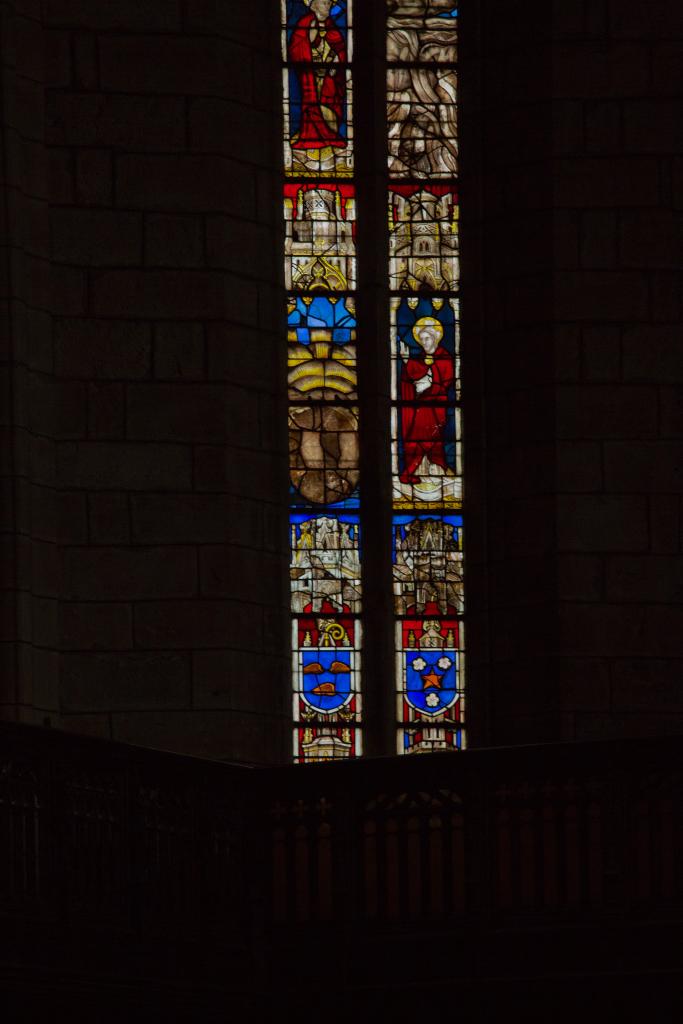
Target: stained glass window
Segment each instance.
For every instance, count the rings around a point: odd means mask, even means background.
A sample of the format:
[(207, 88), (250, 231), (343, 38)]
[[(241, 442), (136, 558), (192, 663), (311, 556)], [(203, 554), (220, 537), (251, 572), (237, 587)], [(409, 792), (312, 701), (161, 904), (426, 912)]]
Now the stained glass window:
[(346, 184), (292, 184), (287, 182), (284, 187), (284, 201), (286, 236), (285, 280), (288, 288), (309, 292), (356, 288), (356, 266), (354, 236), (355, 218), (355, 200), (353, 186)]
[(391, 186), (389, 193), (390, 265), (390, 288), (408, 291), (456, 291), (459, 275), (458, 246), (458, 194), (450, 187), (430, 185), (398, 184)]
[(462, 685), (464, 670), (464, 655), (462, 651), (463, 627), (456, 618), (443, 615), (434, 602), (426, 602), (424, 610), (430, 617), (412, 619), (407, 617), (396, 623), (396, 635), (398, 698), (397, 714), (400, 725), (399, 741), (402, 745), (399, 752), (407, 753), (463, 747), (464, 699)]
[(285, 172), (290, 177), (317, 178), (326, 175), (334, 178), (349, 177), (353, 174), (353, 132), (350, 60), (352, 55), (351, 2), (322, 0), (283, 0), (282, 53), (284, 62), (283, 77), (284, 106)]
[(351, 296), (318, 295), (291, 296), (288, 302), (288, 398), (297, 403), (303, 399), (357, 399), (356, 338), (355, 306)]
[(394, 401), (392, 413), (392, 468), (394, 508), (447, 508), (460, 508), (462, 500), (460, 433), (460, 408), (454, 403), (460, 398), (457, 300), (418, 295), (391, 298), (392, 397)]
[[(302, 762), (352, 757), (362, 754), (363, 720), (361, 678), (363, 525), (374, 510), (364, 507), (360, 444), (363, 394), (357, 346), (370, 343), (357, 316), (357, 290), (363, 269), (357, 254), (357, 194), (354, 113), (362, 110), (364, 131), (373, 99), (354, 94), (354, 31), (371, 32), (368, 11), (359, 5), (354, 26), (352, 0), (281, 0), (287, 375), (289, 445), (293, 714), (293, 757)], [(384, 581), (393, 591), (396, 705), (384, 713), (396, 716), (398, 753), (459, 749), (465, 746), (462, 434), (459, 321), (457, 0), (386, 0), (387, 221), (389, 321), (372, 344), (382, 346), (391, 363), (390, 474), (392, 577)], [(365, 438), (377, 463), (381, 463), (380, 441)]]
[(397, 752), (406, 754), (464, 747), (463, 546), (459, 333), (458, 150), (457, 111), (457, 8), (455, 0), (387, 0), (387, 69), (389, 285), (391, 294), (392, 419), (391, 423), (393, 527), (392, 550), (396, 648)]
[(284, 161), (285, 281), (288, 291), (286, 332), (288, 356), (290, 522), (294, 759), (301, 762), (357, 757), (361, 752), (361, 575), (358, 378), (356, 354), (357, 330), (354, 292), (357, 281), (355, 233), (356, 211), (354, 180), (351, 0), (281, 0), (284, 116)]

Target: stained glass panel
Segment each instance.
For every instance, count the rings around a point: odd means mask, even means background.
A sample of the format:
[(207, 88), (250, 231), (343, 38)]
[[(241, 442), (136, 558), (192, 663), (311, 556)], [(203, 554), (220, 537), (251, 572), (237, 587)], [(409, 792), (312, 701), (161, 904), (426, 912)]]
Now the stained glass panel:
[(465, 735), (464, 730), (454, 728), (444, 729), (425, 724), (399, 730), (398, 749), (398, 754), (435, 753), (462, 749), (465, 745)]
[(285, 230), (285, 278), (287, 287), (307, 291), (342, 291), (355, 288), (356, 278), (354, 229), (355, 225), (355, 194), (352, 186), (343, 184), (288, 184), (284, 188)]
[(292, 612), (297, 613), (358, 613), (361, 608), (361, 589), (359, 519), (358, 514), (340, 513), (295, 513), (290, 513), (290, 531), (291, 563), (290, 567)]
[[(327, 78), (335, 83), (336, 97), (323, 109), (327, 119), (316, 120), (314, 114), (318, 109), (317, 100), (305, 99), (309, 92), (317, 87), (320, 76), (318, 69), (298, 65), (285, 69), (283, 80), (284, 102), (284, 149), (285, 169), (288, 176), (315, 177), (326, 175), (342, 178), (352, 177), (353, 171), (353, 128), (351, 79), (350, 72), (340, 68), (325, 73)], [(310, 80), (311, 87), (305, 87)]]
[(317, 614), (310, 610), (293, 621), (294, 721), (300, 725), (294, 731), (295, 757), (299, 761), (320, 760), (358, 754), (360, 741), (356, 726), (361, 720), (360, 667), (360, 621), (349, 616), (337, 615), (330, 601), (323, 601)]
[[(414, 400), (414, 394), (404, 395), (401, 388), (405, 367), (408, 361), (418, 359), (426, 361), (431, 355), (440, 363), (446, 360), (448, 365), (446, 375), (454, 381), (444, 398), (449, 404), (460, 399), (459, 312), (458, 300), (422, 295), (395, 297), (391, 298), (392, 382), (392, 399)], [(423, 389), (421, 393), (428, 398), (430, 389)]]
[(394, 516), (393, 563), (395, 610), (398, 615), (423, 616), (428, 605), (433, 605), (441, 616), (459, 614), (463, 607), (462, 515), (406, 514)]
[[(331, 601), (323, 599), (316, 611), (307, 606), (303, 613), (297, 616), (293, 622), (293, 650), (316, 650), (349, 649), (355, 651), (354, 664), (357, 679), (360, 644), (360, 621), (347, 614), (339, 614)], [(297, 678), (301, 677), (301, 669), (303, 662), (299, 659), (296, 670)], [(358, 686), (352, 686), (353, 693), (359, 691)], [(300, 681), (299, 689), (304, 689)]]
[(297, 760), (318, 760), (358, 753), (359, 741), (356, 727), (361, 721), (360, 666), (360, 621), (349, 616), (339, 615), (334, 602), (327, 599), (317, 599), (307, 605), (306, 612), (293, 621), (293, 720), (300, 725), (294, 730), (295, 756)]
[(390, 177), (436, 178), (441, 177), (451, 178), (457, 174), (458, 160), (456, 89), (456, 74), (454, 70), (432, 67), (391, 67), (387, 73), (387, 107), (389, 154), (388, 159)]
[(298, 693), (304, 714), (313, 718), (328, 718), (339, 714), (350, 720), (355, 719), (357, 710), (354, 705), (356, 667), (353, 650), (307, 649), (297, 651), (297, 681), (300, 688)]
[(457, 300), (420, 296), (392, 298), (392, 355), (393, 359), (392, 396), (397, 402), (392, 413), (392, 467), (394, 508), (460, 508), (462, 499), (460, 436), (460, 411), (454, 404), (459, 394), (456, 309)]
[(427, 618), (400, 620), (396, 625), (397, 673), (398, 689), (398, 717), (401, 722), (428, 722), (433, 725), (463, 724), (464, 699), (460, 682), (464, 656), (461, 650), (461, 625), (457, 619), (440, 616), (437, 606), (428, 603), (426, 609)]
[(357, 746), (356, 731), (352, 726), (357, 725), (361, 716), (360, 671), (360, 623), (355, 619), (330, 613), (329, 606), (319, 615), (302, 616), (293, 622), (294, 678), (294, 720), (302, 726), (295, 730), (295, 757), (300, 760), (321, 759), (315, 755), (324, 751), (345, 750), (344, 744), (350, 743), (352, 749)]
[(343, 502), (347, 506), (356, 503), (356, 491), (359, 479), (358, 409), (355, 407), (312, 405), (291, 406), (289, 412), (289, 462), (293, 504), (336, 505)]
[(304, 399), (357, 399), (356, 334), (355, 303), (351, 296), (321, 295), (291, 295), (288, 300), (288, 369), (289, 399), (295, 402)]
[(426, 288), (434, 291), (455, 290), (459, 282), (458, 199), (456, 191), (448, 186), (426, 185), (394, 185), (389, 191), (389, 213), (390, 287), (395, 290), (416, 291)]
[(352, 56), (352, 0), (282, 0), (281, 8), (282, 22), (282, 56), (284, 61), (326, 64), (349, 61)]
[(462, 475), (460, 429), (460, 410), (446, 405), (404, 404), (392, 410), (392, 488), (394, 509), (418, 508), (422, 510), (443, 508), (458, 509), (462, 508)]
[(295, 663), (294, 667), (295, 691), (298, 700), (297, 719), (311, 720), (354, 722), (358, 720), (360, 709), (359, 674), (359, 651), (355, 645), (359, 638), (359, 625), (354, 619), (335, 617), (328, 614), (321, 617), (311, 617), (309, 630), (307, 620), (302, 618), (294, 622)]
[(387, 24), (387, 58), (389, 62), (416, 62), (454, 64), (457, 59), (457, 23), (458, 7), (454, 0), (389, 0)]
[(317, 722), (309, 722), (301, 725), (294, 730), (293, 754), (295, 762), (302, 763), (322, 762), (359, 757), (362, 753), (362, 733), (360, 729), (351, 727), (345, 724), (328, 725)]

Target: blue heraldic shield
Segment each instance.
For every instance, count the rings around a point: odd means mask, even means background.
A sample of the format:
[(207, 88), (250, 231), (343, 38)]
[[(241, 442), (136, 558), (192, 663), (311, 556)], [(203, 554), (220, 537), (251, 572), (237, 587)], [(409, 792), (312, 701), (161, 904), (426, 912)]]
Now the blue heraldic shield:
[(301, 696), (305, 703), (320, 715), (333, 714), (350, 702), (353, 696), (352, 683), (352, 651), (336, 649), (310, 649), (301, 652)]
[(406, 683), (405, 698), (409, 705), (422, 716), (438, 716), (454, 704), (458, 696), (457, 685), (457, 651), (440, 649), (432, 651), (423, 650), (406, 653)]

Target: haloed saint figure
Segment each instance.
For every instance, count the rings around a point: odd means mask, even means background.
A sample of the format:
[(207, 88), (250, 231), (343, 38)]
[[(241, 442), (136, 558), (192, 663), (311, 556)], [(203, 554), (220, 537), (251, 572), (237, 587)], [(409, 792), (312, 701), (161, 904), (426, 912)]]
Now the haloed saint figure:
[[(414, 325), (412, 335), (418, 347), (411, 352), (406, 344), (401, 345), (400, 395), (402, 404), (400, 414), (400, 430), (402, 445), (402, 463), (399, 480), (404, 484), (419, 484), (426, 469), (428, 476), (437, 467), (446, 475), (453, 475), (453, 467), (447, 453), (447, 434), (449, 415), (448, 402), (454, 383), (453, 357), (442, 344), (443, 327), (435, 317), (421, 317)], [(418, 476), (418, 471), (422, 466), (422, 473)]]
[(329, 147), (345, 147), (347, 143), (344, 131), (345, 73), (339, 65), (346, 61), (346, 47), (344, 38), (330, 12), (339, 5), (332, 0), (309, 0), (306, 11), (295, 24), (289, 42), (289, 59), (296, 64), (294, 69), (300, 92), (299, 122), (290, 140), (292, 150), (317, 150)]

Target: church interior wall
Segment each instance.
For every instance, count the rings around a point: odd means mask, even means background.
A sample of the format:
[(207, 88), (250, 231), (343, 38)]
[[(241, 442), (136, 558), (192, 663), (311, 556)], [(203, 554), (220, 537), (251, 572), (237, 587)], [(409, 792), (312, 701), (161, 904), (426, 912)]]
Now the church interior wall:
[[(83, 3), (65, 2), (2, 4), (5, 49), (16, 92), (5, 101), (5, 136), (25, 178), (8, 180), (7, 198), (20, 209), (10, 226), (14, 255), (11, 338), (14, 344), (14, 435), (9, 473), (15, 494), (33, 503), (17, 512), (15, 538), (19, 559), (14, 662), (6, 677), (5, 716), (188, 753), (245, 760), (282, 759), (287, 713), (286, 531), (280, 496), (285, 494), (285, 455), (278, 394), (281, 368), (275, 314), (279, 294), (277, 168), (279, 154), (276, 81), (267, 73), (277, 36), (275, 15), (252, 18), (244, 5), (205, 3)], [(17, 460), (28, 447), (28, 468)]]
[(464, 51), (462, 72), (463, 310), (464, 391), (469, 396), (466, 476), (471, 521), (482, 515), (469, 537), (470, 687), (482, 693), (483, 734), (493, 743), (633, 737), (681, 731), (680, 480), (680, 391), (681, 349), (680, 184), (675, 172), (680, 152), (680, 64), (683, 23), (680, 6), (664, 0), (646, 6), (622, 0), (591, 3), (478, 4), (471, 29), (477, 45)]
[[(2, 103), (5, 257), (2, 272), (6, 415), (4, 435), (5, 603), (2, 716), (191, 754), (251, 761), (282, 761), (289, 743), (287, 544), (280, 185), (280, 91), (275, 0), (261, 7), (212, 1), (7, 0), (0, 4), (5, 84)], [(679, 96), (683, 18), (676, 0), (506, 3), (463, 4), (461, 61), (462, 323), (466, 480), (469, 701), (474, 745), (656, 734), (683, 730), (680, 494), (682, 452), (680, 211), (683, 206)]]

